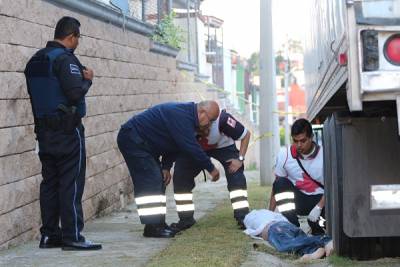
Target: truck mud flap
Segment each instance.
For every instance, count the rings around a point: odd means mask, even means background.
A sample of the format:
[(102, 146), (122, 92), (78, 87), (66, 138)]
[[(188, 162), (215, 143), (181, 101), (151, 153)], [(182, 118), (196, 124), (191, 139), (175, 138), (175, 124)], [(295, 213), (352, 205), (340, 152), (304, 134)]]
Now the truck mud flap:
[[(327, 119), (324, 124), (323, 136), (324, 156), (324, 168), (327, 226), (328, 234), (332, 236), (337, 254), (357, 259), (371, 259), (386, 256), (392, 257), (400, 255), (400, 246), (398, 246), (400, 238), (400, 230), (397, 225), (400, 220), (400, 210), (370, 211), (370, 188), (372, 184), (400, 183), (400, 165), (398, 161), (400, 152), (400, 142), (397, 136), (397, 120), (393, 118), (383, 121), (379, 118), (362, 118), (340, 117), (336, 114)], [(368, 144), (370, 140), (378, 141), (384, 139), (382, 143)], [(364, 148), (359, 145), (367, 144)], [(399, 152), (396, 157), (395, 152)]]

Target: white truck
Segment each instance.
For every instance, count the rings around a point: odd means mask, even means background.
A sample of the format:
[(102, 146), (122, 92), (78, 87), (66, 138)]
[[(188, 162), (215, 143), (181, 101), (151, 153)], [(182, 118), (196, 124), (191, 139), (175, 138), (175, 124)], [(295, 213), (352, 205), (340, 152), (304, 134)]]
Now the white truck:
[(338, 254), (360, 259), (366, 259), (387, 256), (400, 256), (400, 115), (400, 0), (309, 0), (310, 31), (305, 43), (305, 68), (308, 114), (309, 118), (315, 122), (324, 122), (323, 138), (327, 228), (329, 233), (333, 238), (335, 248)]

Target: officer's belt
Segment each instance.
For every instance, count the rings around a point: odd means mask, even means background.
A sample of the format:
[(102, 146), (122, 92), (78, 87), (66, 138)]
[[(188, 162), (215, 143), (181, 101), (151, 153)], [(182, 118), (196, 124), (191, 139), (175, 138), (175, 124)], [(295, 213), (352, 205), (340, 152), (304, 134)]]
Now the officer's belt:
[[(35, 119), (35, 126), (39, 129), (45, 129), (58, 130), (62, 130), (65, 128), (66, 120), (66, 119), (61, 116), (50, 116), (52, 117), (39, 118)], [(75, 126), (79, 126), (81, 123), (81, 119), (79, 119), (76, 124)]]

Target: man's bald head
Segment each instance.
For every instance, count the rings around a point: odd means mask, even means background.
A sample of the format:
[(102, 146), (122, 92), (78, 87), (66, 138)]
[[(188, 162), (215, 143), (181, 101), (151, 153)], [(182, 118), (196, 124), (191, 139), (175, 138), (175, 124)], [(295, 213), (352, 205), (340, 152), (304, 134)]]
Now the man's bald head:
[(200, 128), (207, 127), (211, 125), (212, 121), (214, 121), (218, 118), (220, 110), (217, 102), (212, 100), (206, 100), (198, 103), (197, 108), (198, 116), (199, 120)]

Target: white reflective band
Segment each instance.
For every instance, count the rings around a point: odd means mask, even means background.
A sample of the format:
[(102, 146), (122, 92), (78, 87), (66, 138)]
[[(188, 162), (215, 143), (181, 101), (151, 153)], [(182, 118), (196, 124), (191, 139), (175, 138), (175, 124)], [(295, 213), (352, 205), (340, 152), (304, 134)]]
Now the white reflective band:
[(275, 200), (278, 201), (286, 199), (294, 199), (294, 193), (292, 192), (284, 192), (276, 194), (275, 195)]
[(234, 210), (243, 208), (248, 207), (249, 207), (249, 205), (248, 201), (244, 200), (245, 201), (241, 201), (232, 203), (232, 206)]
[(145, 208), (139, 209), (137, 210), (139, 215), (140, 216), (157, 215), (166, 214), (166, 207), (154, 207), (152, 208)]
[(178, 212), (187, 211), (194, 211), (195, 207), (194, 208), (194, 204), (185, 204), (183, 205), (177, 205), (176, 207)]
[(279, 212), (283, 212), (291, 210), (295, 210), (295, 204), (293, 203), (288, 203), (280, 205), (277, 207)]
[(176, 201), (180, 201), (191, 200), (193, 199), (193, 194), (188, 193), (186, 194), (174, 194), (174, 197)]
[(321, 215), (319, 218), (319, 222), (318, 223), (320, 227), (324, 227), (325, 221), (326, 221)]
[(166, 196), (164, 195), (156, 195), (152, 196), (147, 196), (135, 198), (135, 201), (137, 205), (140, 205), (154, 203), (166, 203)]
[(243, 197), (247, 197), (247, 191), (245, 190), (233, 190), (235, 191), (231, 191), (230, 194), (230, 199), (243, 196)]

